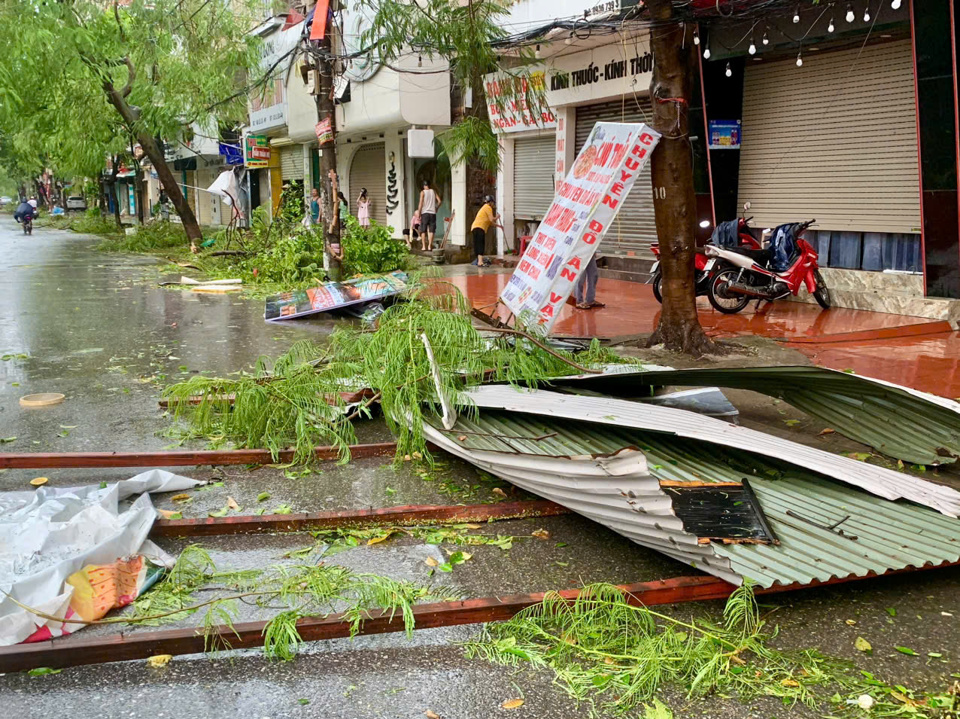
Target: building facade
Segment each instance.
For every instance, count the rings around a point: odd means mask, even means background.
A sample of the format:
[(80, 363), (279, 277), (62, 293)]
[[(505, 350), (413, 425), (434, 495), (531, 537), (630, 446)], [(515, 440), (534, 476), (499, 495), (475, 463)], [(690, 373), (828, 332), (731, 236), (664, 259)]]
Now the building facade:
[[(957, 192), (958, 132), (956, 48), (958, 32), (956, 0), (854, 2), (847, 5), (802, 3), (779, 15), (703, 19), (698, 31), (699, 76), (689, 116), (699, 220), (709, 224), (737, 217), (746, 202), (755, 228), (816, 218), (817, 224), (807, 236), (817, 248), (839, 305), (938, 316), (958, 312), (935, 298), (960, 299), (960, 205)], [(630, 31), (628, 22), (617, 33), (592, 32), (589, 19), (575, 32), (551, 30), (538, 49), (543, 66), (524, 71), (545, 83), (546, 111), (531, 120), (513, 106), (514, 118), (491, 115), (501, 136), (502, 166), (498, 179), (500, 207), (506, 221), (500, 251), (510, 251), (550, 206), (542, 182), (533, 185), (526, 167), (545, 169), (550, 137), (554, 144), (553, 182), (561, 179), (595, 121), (651, 121), (649, 87), (654, 64), (645, 30)], [(636, 186), (600, 248), (607, 275), (643, 280), (651, 259), (648, 246), (656, 240), (649, 169)], [(513, 6), (513, 18), (535, 27), (540, 0), (526, 0)], [(488, 106), (496, 86), (488, 81)], [(538, 19), (545, 24), (556, 17), (550, 14)]]

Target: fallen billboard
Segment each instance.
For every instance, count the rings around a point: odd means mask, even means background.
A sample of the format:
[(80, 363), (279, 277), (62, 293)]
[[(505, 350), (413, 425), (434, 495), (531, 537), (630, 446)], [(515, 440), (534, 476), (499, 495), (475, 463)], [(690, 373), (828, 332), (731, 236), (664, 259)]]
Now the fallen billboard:
[(266, 300), (264, 319), (270, 322), (286, 320), (334, 310), (399, 294), (407, 289), (407, 275), (400, 270), (389, 274), (362, 277), (342, 282), (327, 282), (305, 290), (290, 291), (270, 296)]
[(595, 125), (566, 178), (559, 185), (553, 202), (500, 297), (505, 306), (526, 324), (537, 324), (549, 332), (586, 265), (594, 255), (603, 237), (659, 140), (660, 134), (642, 123), (600, 123)]

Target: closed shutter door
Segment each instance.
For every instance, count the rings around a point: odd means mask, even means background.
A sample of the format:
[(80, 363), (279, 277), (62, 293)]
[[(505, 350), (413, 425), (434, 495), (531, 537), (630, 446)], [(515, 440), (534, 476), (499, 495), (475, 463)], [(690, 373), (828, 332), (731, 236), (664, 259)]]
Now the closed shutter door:
[(297, 181), (302, 182), (304, 178), (302, 148), (298, 145), (294, 145), (281, 148), (280, 153), (282, 179), (286, 181)]
[(554, 178), (555, 156), (555, 133), (543, 136), (516, 140), (514, 144), (514, 215), (517, 220), (540, 220), (547, 212), (553, 200), (555, 192)]
[(350, 194), (349, 199), (351, 213), (357, 215), (357, 206), (356, 202), (362, 188), (366, 188), (371, 201), (370, 212), (371, 219), (386, 225), (386, 176), (385, 143), (376, 143), (362, 146), (354, 155), (350, 168), (349, 190)]
[(757, 65), (749, 64), (745, 74), (739, 184), (739, 203), (750, 202), (755, 227), (771, 227), (782, 223), (817, 218), (817, 230), (898, 233), (919, 232), (920, 223), (919, 184), (915, 98), (911, 42), (907, 40), (842, 51), (820, 54), (808, 53), (800, 69), (793, 60)]
[[(622, 205), (612, 226), (607, 231), (598, 250), (602, 253), (635, 256), (647, 259), (654, 259), (649, 246), (657, 242), (657, 238), (652, 191), (650, 162), (648, 161), (638, 177), (627, 199)], [(575, 151), (579, 153), (597, 122), (639, 122), (652, 123), (653, 111), (649, 99), (645, 97), (576, 108)]]

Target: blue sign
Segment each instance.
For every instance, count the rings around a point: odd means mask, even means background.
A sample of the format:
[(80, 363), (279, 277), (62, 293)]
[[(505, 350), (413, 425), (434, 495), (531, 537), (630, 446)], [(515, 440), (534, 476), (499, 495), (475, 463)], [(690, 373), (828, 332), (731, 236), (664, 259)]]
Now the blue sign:
[(741, 121), (719, 120), (709, 120), (709, 140), (708, 145), (710, 149), (739, 149), (741, 140)]
[(243, 155), (241, 147), (238, 145), (232, 145), (224, 143), (219, 143), (219, 154), (223, 156), (227, 165), (243, 165)]

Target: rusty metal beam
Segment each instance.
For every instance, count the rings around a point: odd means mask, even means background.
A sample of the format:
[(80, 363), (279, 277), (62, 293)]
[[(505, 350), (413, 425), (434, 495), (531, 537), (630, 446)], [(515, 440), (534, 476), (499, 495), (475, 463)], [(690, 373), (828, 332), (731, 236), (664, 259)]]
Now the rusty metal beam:
[[(268, 449), (238, 449), (234, 450), (190, 450), (143, 452), (76, 452), (54, 453), (0, 453), (0, 469), (90, 468), (127, 467), (169, 467), (211, 465), (273, 464), (275, 460)], [(363, 458), (389, 456), (395, 453), (397, 446), (395, 441), (369, 444), (351, 445), (350, 450), (352, 458)], [(340, 455), (336, 447), (328, 446), (314, 448), (316, 460), (336, 460)], [(294, 455), (293, 450), (283, 450), (276, 461), (283, 463), (292, 461)]]
[[(23, 671), (39, 667), (61, 668), (91, 664), (142, 659), (161, 654), (182, 655), (204, 652), (210, 645), (202, 628), (192, 627), (111, 635), (103, 637), (86, 637), (80, 634), (49, 641), (0, 647), (0, 673)], [(419, 605), (413, 608), (416, 629), (423, 629), (506, 620), (525, 608), (542, 601), (544, 592)], [(650, 606), (670, 603), (725, 598), (734, 589), (733, 585), (713, 577), (693, 576), (623, 586), (631, 597), (631, 602)], [(340, 613), (323, 618), (309, 618), (298, 621), (298, 631), (305, 642), (350, 637), (350, 621)], [(266, 622), (257, 621), (217, 627), (213, 640), (219, 639), (232, 649), (262, 647)], [(399, 614), (384, 612), (370, 617), (360, 626), (359, 635), (404, 632), (403, 618)], [(580, 590), (562, 590), (561, 595), (569, 599), (575, 598)]]
[[(142, 659), (161, 654), (182, 655), (205, 652), (211, 645), (202, 628), (192, 627), (96, 637), (75, 635), (48, 641), (0, 647), (0, 673), (24, 671), (39, 667), (62, 668), (92, 664)], [(413, 607), (415, 629), (423, 629), (507, 620), (522, 610), (543, 600), (544, 592), (424, 604)], [(713, 576), (686, 576), (620, 586), (631, 604), (647, 606), (726, 599), (736, 589), (734, 585)], [(210, 641), (222, 640), (218, 648), (240, 649), (262, 646), (266, 622), (246, 622), (229, 627), (222, 625), (214, 628)], [(298, 621), (298, 631), (305, 642), (350, 637), (350, 621), (340, 613), (323, 618), (309, 618)], [(881, 575), (853, 576), (805, 585), (788, 585), (756, 590), (758, 594), (772, 594), (800, 589), (841, 584), (862, 579), (960, 565), (960, 563), (945, 563), (941, 565), (890, 571)], [(383, 612), (371, 616), (363, 623), (358, 633), (364, 635), (404, 632), (403, 618), (393, 613)], [(569, 600), (576, 599), (581, 589), (559, 591), (562, 597)]]
[(441, 522), (449, 523), (472, 522), (564, 515), (571, 513), (567, 508), (547, 500), (529, 500), (488, 504), (449, 506), (419, 505), (386, 508), (259, 516), (254, 515), (155, 521), (151, 537), (195, 537), (266, 532), (288, 532), (345, 527), (402, 526)]

